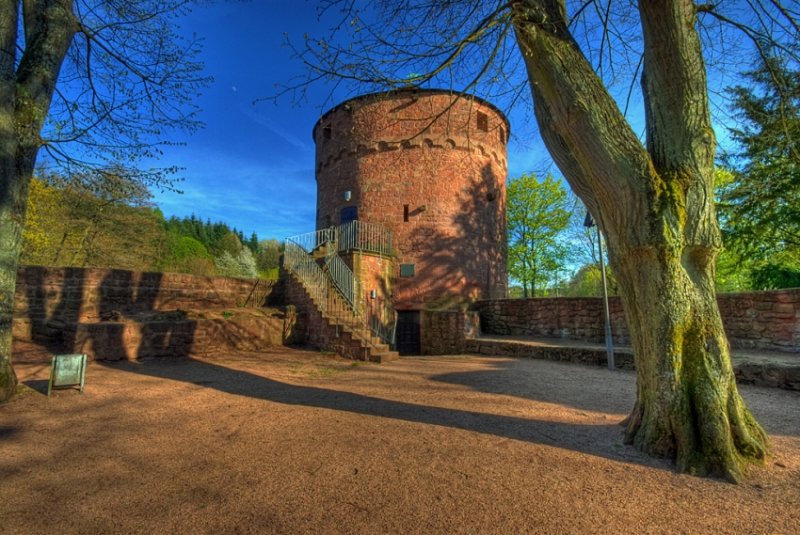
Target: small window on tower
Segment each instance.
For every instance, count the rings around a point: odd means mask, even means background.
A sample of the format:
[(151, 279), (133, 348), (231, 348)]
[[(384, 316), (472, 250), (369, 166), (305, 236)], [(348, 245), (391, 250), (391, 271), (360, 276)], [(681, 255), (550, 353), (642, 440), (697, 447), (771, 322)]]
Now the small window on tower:
[(346, 224), (358, 219), (358, 206), (347, 206), (342, 208), (340, 212), (340, 225)]
[(502, 126), (498, 128), (499, 132), (499, 138), (501, 143), (505, 143), (506, 142), (505, 135), (505, 131), (503, 127)]
[(332, 128), (330, 124), (329, 124), (323, 127), (323, 140), (330, 140), (332, 136)]
[(477, 114), (477, 128), (479, 131), (488, 132), (488, 117), (485, 113), (478, 111)]
[(408, 222), (409, 220), (409, 205), (407, 204), (404, 205), (403, 220), (404, 222)]

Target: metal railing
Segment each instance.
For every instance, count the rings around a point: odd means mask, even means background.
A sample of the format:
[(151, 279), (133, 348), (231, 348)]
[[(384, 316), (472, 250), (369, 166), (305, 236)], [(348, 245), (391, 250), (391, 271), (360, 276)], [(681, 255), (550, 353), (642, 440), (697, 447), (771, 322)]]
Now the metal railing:
[(284, 251), (284, 267), (297, 276), (320, 311), (368, 338), (375, 337), (392, 347), (395, 340), (396, 316), (389, 300), (379, 300), (380, 305), (366, 297), (357, 278), (347, 264), (338, 256), (337, 252), (356, 249), (391, 255), (391, 234), (381, 226), (354, 221), (337, 228), (333, 227), (291, 237), (286, 239)]
[(388, 255), (392, 255), (392, 241), (391, 232), (381, 225), (355, 220), (339, 226), (338, 231), (338, 251), (359, 250), (373, 252)]
[(352, 308), (355, 313), (358, 314), (359, 304), (357, 297), (360, 293), (358, 281), (349, 266), (335, 253), (326, 257), (325, 262), (325, 269), (331, 278), (333, 283), (339, 290), (343, 297)]
[(286, 239), (287, 243), (290, 242), (301, 249), (307, 254), (311, 254), (315, 256), (322, 256), (337, 252), (337, 233), (335, 227), (331, 227), (294, 236)]
[(385, 343), (394, 347), (396, 333), (397, 315), (391, 304), (391, 300), (380, 298), (372, 299), (368, 297), (365, 306), (365, 315), (371, 332), (374, 336), (379, 338)]
[(360, 318), (353, 306), (343, 297), (340, 290), (336, 288), (330, 275), (305, 249), (290, 238), (286, 242), (284, 252), (284, 267), (295, 275), (301, 282), (312, 300), (321, 312), (356, 331), (361, 331), (362, 336), (367, 336), (367, 331), (364, 320)]
[(275, 281), (272, 280), (256, 279), (247, 297), (243, 300), (237, 300), (237, 306), (242, 307), (259, 307), (266, 306), (267, 299), (275, 285)]

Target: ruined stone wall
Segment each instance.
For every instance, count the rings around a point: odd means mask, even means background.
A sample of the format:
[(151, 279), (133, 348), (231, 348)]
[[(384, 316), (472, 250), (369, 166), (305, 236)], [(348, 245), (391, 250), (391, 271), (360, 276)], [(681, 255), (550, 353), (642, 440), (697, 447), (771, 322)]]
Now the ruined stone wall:
[[(445, 91), (400, 91), (391, 93), (363, 96), (343, 103), (326, 113), (315, 127), (317, 186), (317, 229), (340, 224), (344, 210), (357, 210), (358, 220), (384, 225), (391, 230), (397, 257), (393, 300), (397, 309), (441, 308), (459, 301), (506, 296), (505, 185), (507, 173), (506, 147), (509, 131), (508, 122), (498, 110), (486, 102), (467, 95), (454, 95)], [(414, 276), (400, 277), (401, 264), (414, 264)]]
[(32, 266), (23, 266), (18, 271), (14, 310), (14, 316), (19, 318), (60, 320), (65, 322), (92, 321), (114, 317), (129, 316), (150, 311), (194, 310), (243, 306), (258, 307), (264, 305), (275, 287), (275, 282), (221, 277), (204, 277), (185, 274), (135, 272), (122, 270), (91, 268), (59, 268)]
[[(537, 298), (524, 299), (485, 300), (476, 303), (476, 309), (480, 314), (482, 331), (488, 334), (501, 334), (572, 339), (599, 343), (605, 339), (601, 298)], [(729, 342), (733, 348), (775, 350), (800, 353), (800, 289), (724, 294), (718, 295), (718, 303)], [(619, 298), (609, 298), (612, 323), (612, 331), (615, 343), (627, 345), (630, 341), (628, 330)]]
[(52, 268), (28, 266), (18, 270), (13, 323), (13, 334), (16, 341), (42, 343), (49, 351), (85, 353), (95, 360), (121, 360), (157, 357), (175, 357), (214, 353), (230, 349), (255, 350), (303, 340), (302, 325), (298, 325), (294, 316), (275, 309), (263, 309), (276, 286), (274, 282), (168, 273), (143, 273), (112, 269)]
[[(602, 342), (604, 338), (603, 307), (602, 298), (534, 298), (530, 299), (480, 300), (475, 306), (480, 315), (482, 333), (493, 334), (572, 339), (593, 342)], [(615, 343), (625, 345), (630, 343), (629, 335), (620, 299), (612, 296), (609, 300), (613, 338)]]

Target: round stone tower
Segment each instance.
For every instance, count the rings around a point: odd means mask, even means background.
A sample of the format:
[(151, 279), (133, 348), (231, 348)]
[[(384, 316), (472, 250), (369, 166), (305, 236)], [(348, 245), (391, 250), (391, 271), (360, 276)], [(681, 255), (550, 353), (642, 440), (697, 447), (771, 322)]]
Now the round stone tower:
[(495, 106), (475, 96), (450, 91), (409, 89), (360, 96), (339, 104), (324, 114), (314, 127), (313, 134), (316, 145), (317, 229), (344, 224), (354, 219), (382, 225), (391, 231), (394, 254), (389, 267), (381, 270), (388, 275), (383, 291), (398, 311), (447, 308), (480, 298), (506, 297), (505, 185), (507, 174), (507, 144), (510, 123)]

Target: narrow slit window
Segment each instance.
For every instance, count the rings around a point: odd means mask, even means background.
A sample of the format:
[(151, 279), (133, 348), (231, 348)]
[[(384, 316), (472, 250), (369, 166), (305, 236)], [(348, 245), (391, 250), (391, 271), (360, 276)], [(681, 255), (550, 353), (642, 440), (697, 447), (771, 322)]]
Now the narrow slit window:
[(479, 131), (488, 132), (488, 116), (484, 113), (479, 111), (477, 114), (477, 128)]
[(330, 124), (323, 126), (323, 140), (330, 140), (332, 136), (332, 128)]
[(407, 204), (404, 205), (403, 214), (403, 220), (404, 222), (408, 222), (409, 220), (409, 205)]

